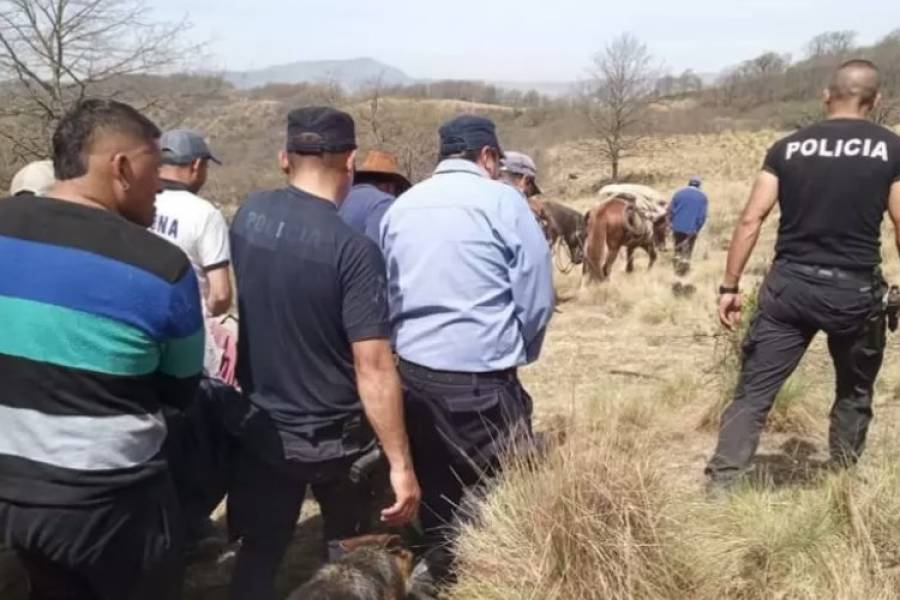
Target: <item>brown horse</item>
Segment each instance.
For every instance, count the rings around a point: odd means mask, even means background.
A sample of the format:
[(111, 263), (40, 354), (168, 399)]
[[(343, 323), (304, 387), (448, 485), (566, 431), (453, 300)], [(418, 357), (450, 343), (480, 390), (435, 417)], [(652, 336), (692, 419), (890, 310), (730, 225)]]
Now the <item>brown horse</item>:
[(543, 207), (543, 213), (547, 221), (547, 226), (546, 230), (549, 243), (552, 249), (558, 244), (563, 245), (567, 251), (572, 265), (582, 264), (585, 238), (585, 224), (583, 215), (579, 212), (559, 203), (544, 200)]
[(666, 220), (665, 215), (655, 222), (642, 215), (630, 198), (618, 196), (590, 210), (585, 216), (586, 229), (585, 256), (583, 270), (588, 283), (602, 281), (609, 278), (612, 268), (622, 247), (626, 247), (627, 257), (627, 272), (632, 272), (634, 268), (634, 251), (638, 248), (642, 248), (648, 253), (650, 260), (648, 268), (652, 268), (657, 258), (656, 245), (661, 231), (665, 232)]

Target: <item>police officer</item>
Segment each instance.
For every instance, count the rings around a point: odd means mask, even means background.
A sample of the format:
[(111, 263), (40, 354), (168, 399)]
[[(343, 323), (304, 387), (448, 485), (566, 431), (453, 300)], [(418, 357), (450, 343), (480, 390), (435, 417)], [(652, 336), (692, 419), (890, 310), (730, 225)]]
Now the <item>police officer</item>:
[(254, 193), (245, 201), (232, 224), (232, 250), (240, 301), (238, 379), (250, 403), (243, 421), (234, 482), (229, 497), (229, 516), (232, 533), (241, 539), (231, 590), (233, 600), (269, 600), (274, 597), (274, 579), (291, 539), (308, 486), (320, 503), (330, 558), (338, 556), (339, 540), (364, 533), (370, 513), (363, 491), (350, 480), (351, 467), (374, 448), (376, 435), (390, 466), (390, 481), (397, 501), (380, 513), (386, 525), (401, 525), (415, 517), (420, 493), (413, 470), (403, 418), (401, 389), (390, 344), (384, 263), (377, 243), (354, 231), (339, 218), (336, 205), (345, 197), (351, 185), (356, 144), (354, 123), (350, 115), (328, 108), (302, 108), (289, 113), (286, 148), (279, 157), (290, 184), (282, 189)]
[(779, 389), (795, 369), (817, 331), (825, 331), (836, 372), (836, 398), (830, 417), (829, 451), (835, 466), (854, 465), (862, 452), (872, 413), (873, 385), (882, 362), (885, 340), (885, 322), (882, 301), (885, 286), (880, 271), (880, 226), (887, 207), (900, 245), (900, 137), (865, 119), (879, 102), (879, 70), (869, 61), (855, 60), (843, 64), (835, 73), (824, 95), (828, 119), (781, 140), (771, 148), (733, 237), (719, 303), (719, 317), (724, 326), (734, 329), (740, 320), (741, 304), (739, 282), (764, 221), (778, 201), (781, 211), (775, 261), (760, 291), (758, 311), (746, 336), (742, 368), (734, 399), (723, 415), (718, 447), (705, 472), (714, 484), (728, 484), (744, 471), (757, 448), (761, 431)]
[(452, 559), (450, 534), (464, 496), (498, 470), (501, 453), (520, 442), (530, 443), (532, 402), (518, 379), (517, 368), (537, 359), (554, 306), (549, 247), (520, 192), (496, 180), (503, 155), (491, 120), (463, 115), (440, 128), (440, 162), (433, 176), (402, 195), (383, 218), (381, 232), (382, 248), (387, 262), (393, 336), (406, 392), (407, 423), (417, 473), (423, 489), (422, 521), (427, 552), (418, 575), (438, 582), (448, 574)]

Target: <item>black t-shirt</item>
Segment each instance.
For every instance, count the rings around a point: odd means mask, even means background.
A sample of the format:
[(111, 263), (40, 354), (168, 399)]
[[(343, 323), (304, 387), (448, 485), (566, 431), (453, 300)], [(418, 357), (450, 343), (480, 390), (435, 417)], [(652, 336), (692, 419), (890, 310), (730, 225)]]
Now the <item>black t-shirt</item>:
[[(237, 375), (242, 388), (270, 426), (278, 432), (288, 459), (313, 460), (332, 458), (340, 454), (340, 433), (342, 425), (361, 418), (362, 410), (357, 390), (351, 346), (352, 342), (390, 337), (384, 261), (377, 245), (342, 222), (334, 204), (293, 187), (250, 195), (235, 217), (231, 232), (232, 252), (238, 290), (240, 321)], [(323, 445), (323, 437), (332, 441)]]
[(777, 257), (800, 263), (860, 270), (873, 268), (881, 262), (880, 229), (892, 184), (900, 179), (900, 136), (869, 121), (858, 119), (834, 119), (818, 123), (777, 142), (770, 150), (765, 160), (764, 169), (779, 177), (779, 198), (781, 217), (776, 251)]

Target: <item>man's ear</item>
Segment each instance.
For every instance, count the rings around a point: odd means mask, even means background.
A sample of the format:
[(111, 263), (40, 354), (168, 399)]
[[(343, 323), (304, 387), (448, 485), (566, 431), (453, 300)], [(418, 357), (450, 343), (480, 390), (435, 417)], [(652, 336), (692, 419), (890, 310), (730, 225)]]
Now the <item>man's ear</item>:
[(288, 152), (285, 150), (280, 150), (278, 155), (279, 165), (280, 168), (285, 175), (288, 175), (290, 171), (290, 162)]
[(194, 158), (191, 163), (191, 170), (194, 175), (200, 172), (203, 166), (203, 163), (205, 159), (201, 158)]
[(348, 172), (353, 172), (355, 167), (355, 162), (357, 154), (356, 149), (348, 154), (346, 168)]
[(883, 95), (880, 93), (878, 93), (875, 98), (872, 104), (872, 108), (873, 110), (879, 107), (881, 104), (883, 100)]
[(486, 146), (481, 149), (479, 157), (481, 164), (485, 166), (489, 164), (493, 157), (491, 147)]
[(115, 153), (110, 159), (112, 172), (114, 180), (119, 183), (123, 191), (128, 191), (131, 186), (131, 182), (133, 178), (133, 173), (129, 157), (123, 153)]
[(827, 106), (831, 103), (832, 99), (832, 95), (830, 90), (827, 88), (825, 88), (822, 93), (822, 99), (823, 103)]

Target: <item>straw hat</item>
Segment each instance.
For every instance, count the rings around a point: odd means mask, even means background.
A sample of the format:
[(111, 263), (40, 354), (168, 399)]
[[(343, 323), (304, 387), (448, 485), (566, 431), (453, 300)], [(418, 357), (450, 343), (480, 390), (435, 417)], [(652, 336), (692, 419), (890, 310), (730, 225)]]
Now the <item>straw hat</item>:
[(368, 153), (360, 166), (355, 171), (355, 183), (371, 183), (389, 181), (396, 183), (398, 196), (410, 188), (411, 184), (407, 178), (400, 173), (396, 158), (391, 153), (378, 150), (373, 150)]
[(31, 162), (17, 172), (14, 176), (11, 183), (9, 192), (10, 196), (15, 196), (22, 193), (30, 193), (36, 195), (41, 195), (47, 192), (55, 184), (54, 171), (52, 162), (48, 160)]

